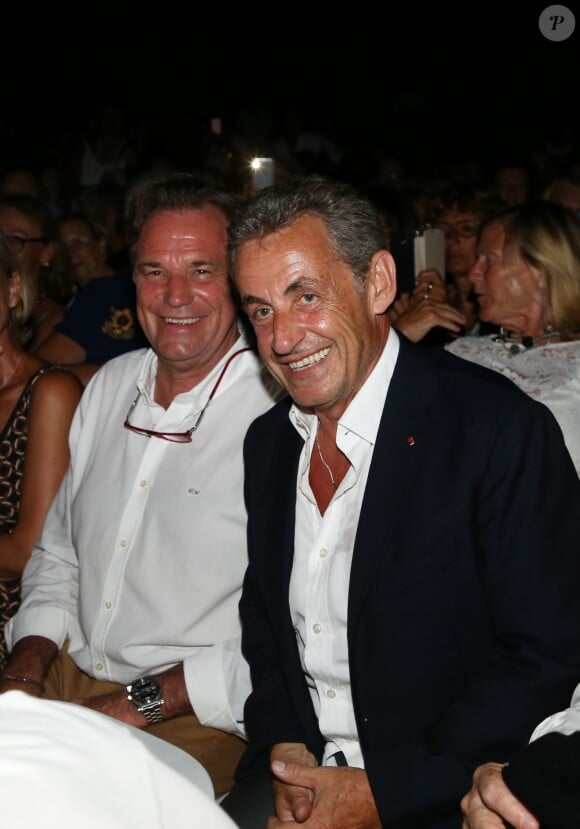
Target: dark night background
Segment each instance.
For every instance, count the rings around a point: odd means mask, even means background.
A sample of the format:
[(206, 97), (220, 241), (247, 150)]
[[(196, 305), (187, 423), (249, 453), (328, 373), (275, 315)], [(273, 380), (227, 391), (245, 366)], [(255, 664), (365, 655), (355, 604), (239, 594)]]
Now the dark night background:
[(102, 101), (120, 101), (137, 124), (186, 158), (188, 145), (195, 142), (214, 115), (222, 116), (226, 127), (237, 119), (239, 111), (266, 112), (279, 123), (288, 111), (298, 108), (352, 156), (363, 156), (377, 143), (413, 163), (429, 164), (443, 158), (504, 157), (564, 132), (579, 134), (580, 8), (567, 4), (576, 15), (577, 29), (566, 42), (550, 42), (539, 32), (538, 17), (547, 4), (526, 3), (516, 11), (482, 5), (418, 4), (393, 5), (325, 7), (286, 5), (264, 10), (166, 5), (123, 7), (114, 11), (85, 5), (74, 12), (30, 11), (30, 19), (12, 20), (11, 31), (27, 26), (27, 38), (4, 39), (4, 106), (0, 112), (0, 126), (4, 163), (37, 157), (42, 163), (71, 142), (84, 120)]

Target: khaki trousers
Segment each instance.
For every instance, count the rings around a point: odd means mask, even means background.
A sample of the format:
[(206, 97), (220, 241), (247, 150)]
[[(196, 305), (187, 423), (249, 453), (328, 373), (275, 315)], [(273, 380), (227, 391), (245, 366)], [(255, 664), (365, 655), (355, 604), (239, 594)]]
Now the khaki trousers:
[[(213, 728), (202, 725), (193, 713), (173, 718), (158, 724), (149, 725), (147, 731), (157, 737), (163, 739), (185, 751), (201, 763), (212, 778), (216, 799), (232, 789), (234, 772), (245, 746), (244, 741), (235, 736)], [(45, 680), (45, 698), (66, 701), (72, 698), (88, 698), (126, 687), (114, 682), (96, 680), (81, 671), (67, 654), (67, 645), (58, 653)]]

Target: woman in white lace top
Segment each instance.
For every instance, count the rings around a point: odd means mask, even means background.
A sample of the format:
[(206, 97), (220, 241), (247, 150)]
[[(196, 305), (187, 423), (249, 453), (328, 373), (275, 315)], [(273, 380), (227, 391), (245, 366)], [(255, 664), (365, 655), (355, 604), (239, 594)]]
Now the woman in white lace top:
[(506, 375), (531, 396), (541, 401), (552, 410), (562, 429), (567, 445), (580, 477), (580, 218), (565, 207), (543, 200), (506, 208), (487, 218), (480, 228), (476, 261), (469, 274), (479, 305), (480, 319), (500, 325), (500, 335), (460, 337), (445, 347), (455, 354), (494, 369)]

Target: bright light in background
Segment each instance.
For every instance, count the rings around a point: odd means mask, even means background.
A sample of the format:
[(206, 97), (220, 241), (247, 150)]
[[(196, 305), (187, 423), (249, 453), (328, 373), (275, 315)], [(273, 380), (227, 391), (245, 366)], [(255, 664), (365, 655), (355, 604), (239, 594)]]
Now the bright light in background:
[(252, 183), (256, 189), (262, 189), (273, 184), (275, 175), (275, 163), (273, 157), (256, 157), (251, 160), (250, 165), (252, 173)]

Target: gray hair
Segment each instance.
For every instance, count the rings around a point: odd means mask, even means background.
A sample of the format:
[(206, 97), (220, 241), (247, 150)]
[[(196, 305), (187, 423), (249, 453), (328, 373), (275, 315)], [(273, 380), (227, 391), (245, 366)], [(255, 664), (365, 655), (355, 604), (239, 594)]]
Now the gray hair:
[(317, 175), (293, 177), (287, 182), (266, 188), (247, 201), (229, 228), (228, 258), (230, 273), (234, 274), (236, 257), (240, 247), (250, 240), (260, 239), (290, 226), (302, 216), (318, 217), (325, 225), (332, 247), (338, 258), (349, 267), (360, 290), (364, 283), (373, 255), (384, 247), (384, 241), (378, 220), (377, 211), (372, 202), (349, 184)]

